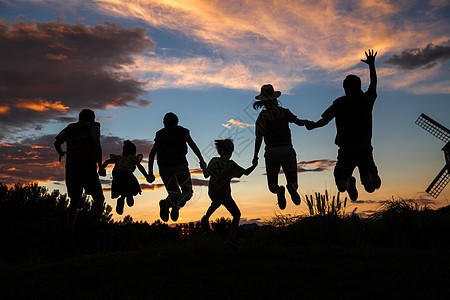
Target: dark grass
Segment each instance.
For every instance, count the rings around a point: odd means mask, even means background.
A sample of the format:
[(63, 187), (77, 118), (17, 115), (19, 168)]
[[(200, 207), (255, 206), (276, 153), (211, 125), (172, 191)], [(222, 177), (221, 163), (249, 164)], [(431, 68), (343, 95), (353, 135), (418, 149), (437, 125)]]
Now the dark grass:
[(2, 265), (0, 275), (1, 288), (0, 293), (1, 299), (23, 298), (98, 299), (126, 298), (131, 299), (232, 299), (283, 298), (322, 299), (326, 298), (341, 299), (447, 299), (449, 291), (450, 252), (446, 250), (426, 250), (391, 248), (353, 247), (324, 244), (311, 245), (299, 243), (288, 245), (280, 243), (268, 243), (270, 235), (262, 238), (241, 241), (242, 249), (229, 249), (220, 238), (195, 239), (176, 243), (163, 244), (134, 251), (87, 254), (79, 254), (57, 262), (37, 261), (12, 265)]
[(281, 226), (267, 226), (246, 230), (242, 226), (238, 233), (241, 250), (224, 245), (230, 221), (222, 218), (212, 223), (213, 232), (205, 235), (196, 224), (187, 224), (172, 228), (160, 222), (153, 223), (135, 222), (128, 216), (121, 222), (114, 222), (110, 216), (111, 209), (106, 206), (98, 234), (100, 246), (92, 248), (88, 220), (90, 204), (87, 198), (80, 213), (76, 234), (69, 244), (65, 239), (64, 222), (68, 198), (56, 192), (50, 194), (36, 185), (6, 187), (0, 184), (0, 299), (273, 299), (447, 299), (450, 292), (450, 207), (437, 210), (420, 207), (410, 201), (400, 200), (387, 201), (372, 218), (364, 219), (332, 208), (309, 217), (281, 215), (275, 217), (273, 224)]

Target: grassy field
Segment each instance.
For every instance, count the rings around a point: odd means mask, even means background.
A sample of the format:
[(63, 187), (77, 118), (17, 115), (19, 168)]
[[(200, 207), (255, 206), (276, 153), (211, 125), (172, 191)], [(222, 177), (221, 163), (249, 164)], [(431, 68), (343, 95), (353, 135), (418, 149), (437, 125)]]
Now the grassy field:
[(78, 221), (74, 247), (68, 247), (64, 242), (64, 220), (67, 204), (67, 196), (54, 192), (50, 194), (36, 185), (8, 187), (0, 185), (0, 299), (246, 299), (437, 299), (447, 299), (450, 292), (450, 207), (434, 210), (403, 200), (385, 202), (378, 213), (369, 219), (361, 219), (353, 214), (344, 214), (345, 200), (318, 194), (309, 201), (311, 216), (274, 216), (273, 225), (244, 230), (240, 228), (238, 241), (242, 249), (231, 248), (224, 243), (230, 220), (217, 220), (212, 224), (213, 232), (205, 235), (195, 223), (173, 228), (159, 222), (151, 224), (135, 222), (128, 216), (124, 222), (113, 222), (110, 217), (111, 209), (106, 206), (99, 233), (100, 248), (90, 249), (86, 233), (89, 211), (89, 201), (85, 202)]
[(67, 299), (111, 299), (115, 298), (142, 299), (195, 299), (254, 299), (283, 298), (322, 299), (326, 298), (341, 299), (447, 299), (450, 292), (450, 253), (448, 249), (426, 250), (361, 246), (346, 246), (331, 244), (306, 244), (301, 241), (301, 236), (291, 236), (291, 243), (279, 241), (271, 243), (270, 234), (260, 233), (241, 241), (242, 249), (233, 249), (226, 246), (220, 237), (212, 236), (150, 246), (135, 251), (84, 253), (79, 253), (67, 258), (54, 261), (34, 261), (1, 265), (0, 280), (1, 284), (0, 299), (15, 299), (19, 298), (38, 299), (52, 298)]

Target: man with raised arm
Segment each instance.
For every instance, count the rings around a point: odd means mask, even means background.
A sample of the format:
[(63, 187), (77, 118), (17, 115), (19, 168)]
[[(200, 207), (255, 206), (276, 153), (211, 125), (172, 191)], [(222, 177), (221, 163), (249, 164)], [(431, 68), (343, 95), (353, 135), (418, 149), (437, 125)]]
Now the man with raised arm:
[(375, 67), (375, 58), (377, 53), (370, 49), (365, 53), (366, 59), (360, 60), (369, 66), (370, 78), (370, 82), (367, 92), (361, 91), (361, 81), (359, 77), (355, 75), (349, 75), (344, 79), (343, 84), (345, 95), (333, 101), (333, 104), (322, 114), (322, 118), (318, 121), (306, 126), (308, 130), (327, 125), (334, 117), (337, 131), (335, 140), (335, 144), (339, 147), (337, 161), (334, 171), (335, 182), (339, 191), (343, 192), (347, 191), (351, 200), (356, 201), (358, 197), (358, 192), (356, 188), (356, 180), (352, 175), (354, 168), (358, 166), (361, 182), (367, 192), (372, 193), (381, 186), (381, 180), (378, 175), (378, 171), (373, 158), (373, 148), (371, 143), (372, 135), (372, 111), (377, 95), (376, 91), (377, 79)]

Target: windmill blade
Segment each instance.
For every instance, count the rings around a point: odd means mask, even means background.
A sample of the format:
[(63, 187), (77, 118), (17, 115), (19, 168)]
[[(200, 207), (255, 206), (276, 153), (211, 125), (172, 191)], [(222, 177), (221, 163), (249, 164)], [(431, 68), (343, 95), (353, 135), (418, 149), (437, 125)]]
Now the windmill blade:
[(446, 162), (448, 168), (450, 168), (450, 142), (446, 144), (442, 150), (444, 151), (444, 154)]
[(426, 192), (430, 194), (433, 198), (437, 198), (442, 191), (450, 181), (450, 174), (449, 165), (446, 165), (440, 172), (426, 190)]
[(415, 123), (438, 138), (446, 143), (450, 142), (450, 130), (445, 127), (432, 119), (426, 115), (422, 113), (416, 121)]

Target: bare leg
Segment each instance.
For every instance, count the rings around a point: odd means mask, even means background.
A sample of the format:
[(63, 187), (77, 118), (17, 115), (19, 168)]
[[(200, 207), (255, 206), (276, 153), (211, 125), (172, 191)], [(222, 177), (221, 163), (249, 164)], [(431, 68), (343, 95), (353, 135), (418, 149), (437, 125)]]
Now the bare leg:
[(212, 202), (206, 213), (202, 218), (201, 221), (201, 225), (204, 232), (209, 232), (210, 230), (209, 219), (214, 212), (222, 205), (216, 202)]
[(232, 240), (236, 240), (236, 234), (239, 224), (239, 222), (241, 214), (239, 213), (240, 214), (233, 215), (233, 217), (230, 230), (230, 239)]
[(210, 216), (219, 208), (221, 204), (216, 202), (212, 202), (206, 213), (203, 218), (207, 218), (205, 219), (209, 220)]
[(239, 221), (241, 216), (241, 213), (237, 205), (234, 200), (230, 197), (228, 200), (223, 203), (223, 204), (233, 217), (231, 225), (229, 239), (234, 242), (236, 239), (236, 233), (239, 225)]
[(287, 182), (286, 186), (289, 193), (294, 204), (296, 205), (300, 205), (301, 200), (299, 195), (297, 191), (298, 187), (298, 180), (297, 171), (292, 171), (290, 172), (286, 172), (285, 174)]
[(78, 198), (72, 199), (71, 199), (67, 212), (67, 220), (66, 227), (67, 225), (67, 230), (72, 231), (74, 228), (75, 223), (77, 218), (79, 206), (79, 204), (81, 201), (81, 197)]
[(292, 171), (294, 172), (289, 172), (285, 173), (286, 180), (288, 184), (292, 185), (295, 189), (296, 191), (298, 188), (298, 180), (297, 171)]
[(91, 211), (91, 226), (95, 228), (97, 228), (103, 212), (103, 206), (105, 198), (104, 197), (103, 193), (101, 193), (97, 195), (93, 195), (93, 203)]
[(267, 177), (268, 187), (271, 192), (275, 194), (278, 192), (278, 173), (267, 173)]

